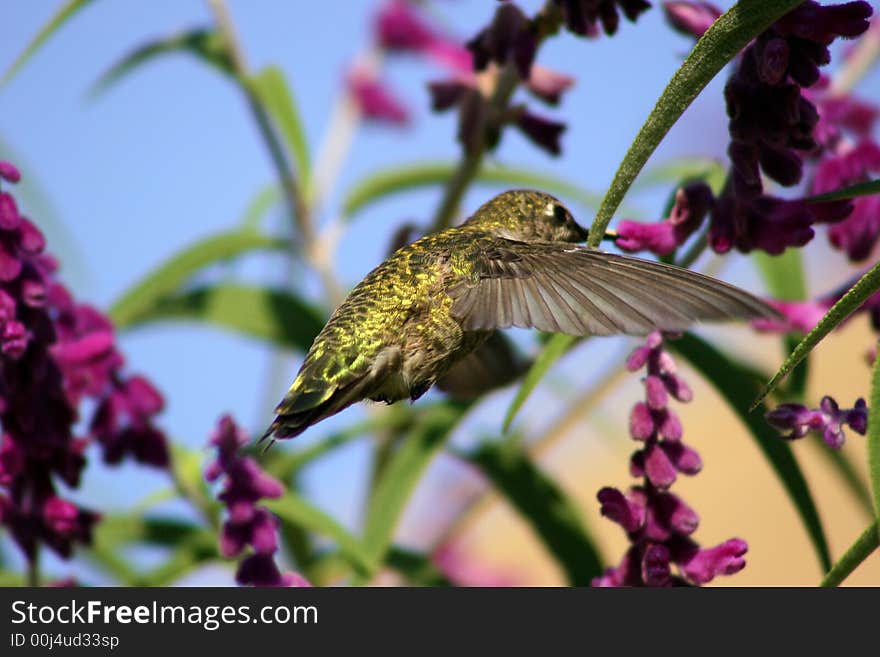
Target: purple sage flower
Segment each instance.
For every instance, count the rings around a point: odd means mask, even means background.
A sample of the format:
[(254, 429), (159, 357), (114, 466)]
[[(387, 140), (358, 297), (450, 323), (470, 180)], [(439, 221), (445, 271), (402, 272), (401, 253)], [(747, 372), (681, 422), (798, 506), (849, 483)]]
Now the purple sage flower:
[(303, 577), (293, 572), (281, 573), (273, 559), (278, 547), (278, 519), (258, 503), (262, 499), (277, 499), (285, 492), (281, 483), (263, 471), (254, 459), (240, 455), (240, 448), (248, 442), (248, 436), (229, 415), (223, 415), (208, 444), (217, 450), (217, 458), (208, 465), (205, 476), (210, 483), (223, 478), (223, 484), (218, 498), (227, 509), (227, 518), (223, 524), (219, 540), (221, 554), (226, 558), (238, 557), (249, 545), (253, 551), (240, 562), (236, 575), (239, 584), (257, 586), (311, 586)]
[(676, 414), (668, 406), (670, 397), (684, 403), (692, 398), (690, 387), (678, 374), (674, 360), (662, 347), (662, 335), (656, 332), (649, 335), (645, 343), (633, 351), (625, 364), (630, 371), (645, 369), (645, 401), (635, 404), (630, 415), (630, 434), (643, 445), (632, 456), (630, 466), (632, 475), (644, 479), (640, 485), (632, 486), (627, 493), (611, 487), (602, 488), (597, 496), (601, 506), (601, 514), (621, 526), (629, 538), (630, 546), (619, 565), (608, 569), (593, 581), (593, 586), (653, 586), (700, 585), (710, 582), (715, 576), (735, 574), (745, 566), (746, 543), (739, 539), (730, 539), (713, 548), (703, 549), (691, 538), (700, 523), (697, 513), (679, 497), (668, 490), (679, 474), (694, 475), (703, 467), (697, 452), (681, 442), (682, 426)]
[(484, 71), (491, 61), (502, 67), (509, 61), (513, 63), (523, 80), (528, 80), (538, 44), (536, 31), (528, 17), (514, 3), (503, 3), (497, 7), (491, 23), (466, 44), (473, 56), (473, 63), (475, 71)]
[(803, 246), (815, 236), (812, 224), (841, 222), (853, 211), (853, 203), (846, 201), (822, 204), (812, 204), (764, 195), (761, 173), (784, 186), (793, 186), (802, 180), (805, 158), (821, 148), (818, 140), (819, 112), (803, 89), (821, 82), (819, 68), (830, 62), (829, 46), (837, 37), (850, 38), (865, 32), (872, 9), (868, 3), (859, 1), (826, 7), (808, 0), (787, 14), (759, 36), (743, 52), (736, 70), (725, 87), (731, 141), (728, 150), (732, 166), (731, 182), (719, 198), (711, 217), (710, 244), (715, 251), (723, 253), (733, 248), (746, 252), (756, 248), (775, 254), (790, 246)]
[(867, 428), (868, 410), (865, 399), (859, 398), (852, 409), (840, 409), (836, 401), (831, 396), (824, 396), (818, 409), (812, 409), (802, 404), (792, 403), (780, 404), (765, 416), (768, 422), (781, 431), (785, 431), (783, 438), (793, 440), (802, 438), (811, 431), (820, 433), (825, 443), (836, 450), (842, 447), (845, 441), (843, 427), (847, 426), (860, 435), (865, 435)]
[[(57, 492), (56, 480), (76, 488), (85, 462), (84, 451), (96, 437), (108, 454), (106, 443), (98, 436), (77, 437), (73, 434), (82, 401), (88, 401), (97, 409), (88, 425), (97, 423), (105, 403), (124, 389), (140, 412), (138, 430), (151, 432), (148, 441), (139, 436), (115, 437), (133, 446), (127, 449), (141, 462), (167, 466), (166, 438), (151, 424), (151, 417), (161, 409), (160, 396), (144, 378), (123, 376), (123, 358), (115, 348), (112, 324), (96, 310), (76, 303), (67, 289), (56, 278), (58, 263), (45, 252), (45, 239), (37, 227), (22, 214), (12, 195), (0, 189), (0, 427), (0, 521), (29, 561), (34, 561), (41, 543), (67, 559), (76, 544), (88, 544), (99, 514), (68, 501)], [(21, 176), (13, 165), (0, 161), (0, 182), (17, 183)]]
[(619, 23), (618, 11), (622, 11), (629, 21), (635, 22), (639, 15), (651, 7), (650, 3), (644, 0), (552, 0), (562, 10), (564, 22), (569, 30), (576, 34), (584, 36), (596, 36), (598, 32), (598, 25), (601, 24), (602, 29), (608, 36), (616, 33)]
[(668, 255), (685, 242), (701, 225), (714, 203), (714, 198), (710, 188), (704, 182), (693, 182), (677, 190), (673, 207), (668, 218), (656, 223), (647, 224), (630, 220), (622, 220), (617, 226), (618, 237), (615, 241), (616, 245), (624, 251), (633, 252), (647, 250), (661, 256)]

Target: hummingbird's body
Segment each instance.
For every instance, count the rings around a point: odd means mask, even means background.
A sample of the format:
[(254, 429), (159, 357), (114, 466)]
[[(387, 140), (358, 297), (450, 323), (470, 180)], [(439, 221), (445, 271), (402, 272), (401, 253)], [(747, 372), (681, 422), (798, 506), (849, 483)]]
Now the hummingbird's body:
[(496, 329), (518, 326), (577, 335), (645, 334), (655, 329), (684, 330), (695, 321), (770, 316), (774, 311), (748, 293), (700, 274), (655, 262), (574, 246), (587, 235), (556, 198), (536, 191), (507, 191), (485, 204), (463, 225), (427, 236), (398, 250), (372, 271), (349, 294), (314, 341), (291, 388), (276, 409), (277, 417), (265, 434), (281, 438), (295, 437), (309, 426), (363, 399), (390, 402), (419, 398), (453, 366), (479, 347)]

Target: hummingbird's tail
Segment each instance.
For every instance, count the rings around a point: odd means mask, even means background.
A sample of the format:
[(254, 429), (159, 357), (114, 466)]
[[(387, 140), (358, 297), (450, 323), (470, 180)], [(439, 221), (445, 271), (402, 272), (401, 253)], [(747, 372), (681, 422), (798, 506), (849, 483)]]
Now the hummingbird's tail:
[(275, 409), (276, 417), (257, 443), (262, 442), (271, 437), (275, 439), (290, 439), (299, 435), (312, 425), (345, 409), (362, 398), (360, 382), (357, 381), (343, 387), (303, 392), (291, 390)]

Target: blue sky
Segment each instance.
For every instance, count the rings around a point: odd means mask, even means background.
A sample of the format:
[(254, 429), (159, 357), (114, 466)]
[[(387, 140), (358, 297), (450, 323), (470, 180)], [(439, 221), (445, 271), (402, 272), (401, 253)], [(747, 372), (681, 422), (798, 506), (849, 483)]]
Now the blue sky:
[[(273, 169), (241, 95), (227, 80), (187, 56), (170, 56), (148, 65), (95, 100), (87, 97), (88, 86), (110, 65), (141, 42), (211, 21), (205, 3), (195, 1), (113, 2), (99, 0), (75, 17), (0, 92), (0, 157), (18, 162), (25, 177), (19, 202), (48, 233), (50, 250), (61, 257), (64, 276), (78, 297), (105, 309), (130, 285), (185, 244), (234, 225), (254, 193), (273, 180)], [(559, 109), (539, 110), (567, 122), (562, 158), (554, 159), (535, 149), (517, 134), (508, 133), (496, 156), (499, 162), (555, 174), (601, 193), (638, 129), (691, 43), (670, 30), (656, 8), (644, 15), (636, 26), (625, 22), (616, 37), (585, 41), (564, 34), (541, 49), (538, 62), (578, 78)], [(279, 387), (267, 383), (272, 352), (259, 343), (207, 327), (175, 324), (146, 328), (119, 337), (131, 371), (146, 373), (165, 394), (168, 404), (161, 423), (174, 441), (201, 448), (220, 414), (228, 411), (254, 432), (267, 424)], [(349, 62), (370, 42), (371, 19), (378, 1), (330, 3), (229, 0), (230, 8), (251, 69), (274, 63), (283, 70), (297, 98), (314, 153)], [(343, 192), (367, 174), (409, 162), (458, 158), (453, 115), (431, 115), (424, 83), (443, 74), (422, 60), (399, 57), (387, 62), (387, 80), (413, 111), (413, 124), (403, 129), (367, 126), (360, 130), (323, 212), (324, 221), (338, 213)], [(383, 257), (392, 230), (403, 220), (427, 220), (439, 200), (439, 189), (398, 196), (365, 211), (341, 241), (336, 268), (342, 281), (352, 285)], [(706, 89), (651, 162), (682, 154), (723, 155), (726, 126), (719, 78)], [(363, 447), (343, 451), (310, 474), (307, 486), (316, 500), (351, 524), (356, 522), (364, 469)], [(124, 509), (163, 481), (159, 475), (129, 466), (109, 471), (92, 465), (80, 496), (102, 508)], [(48, 0), (5, 2), (0, 33), (0, 69), (5, 69), (61, 3)], [(450, 0), (434, 2), (433, 8), (454, 34), (468, 38), (489, 20), (495, 2)], [(279, 257), (259, 256), (234, 267), (233, 276), (277, 284), (285, 270)], [(635, 201), (649, 217), (658, 212), (665, 192)], [(464, 215), (475, 208), (490, 192), (473, 189), (464, 200)], [(738, 267), (732, 278), (754, 289), (756, 278)], [(299, 356), (286, 359), (287, 378), (292, 378)], [(487, 411), (481, 416), (487, 426), (497, 426), (498, 418)], [(601, 353), (616, 351), (625, 343), (610, 340)], [(281, 219), (278, 212), (267, 225), (277, 228)], [(579, 207), (583, 224), (591, 218)], [(539, 2), (519, 3), (532, 10)]]

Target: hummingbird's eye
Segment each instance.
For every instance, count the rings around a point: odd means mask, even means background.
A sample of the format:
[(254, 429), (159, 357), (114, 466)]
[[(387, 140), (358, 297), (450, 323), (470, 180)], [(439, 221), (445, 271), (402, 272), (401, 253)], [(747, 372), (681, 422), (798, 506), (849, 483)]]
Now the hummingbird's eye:
[(558, 223), (563, 224), (567, 221), (568, 214), (565, 208), (560, 205), (555, 205), (553, 208), (553, 217)]

